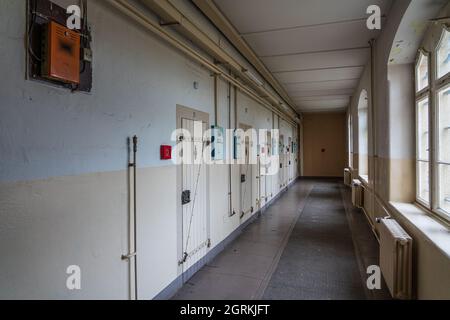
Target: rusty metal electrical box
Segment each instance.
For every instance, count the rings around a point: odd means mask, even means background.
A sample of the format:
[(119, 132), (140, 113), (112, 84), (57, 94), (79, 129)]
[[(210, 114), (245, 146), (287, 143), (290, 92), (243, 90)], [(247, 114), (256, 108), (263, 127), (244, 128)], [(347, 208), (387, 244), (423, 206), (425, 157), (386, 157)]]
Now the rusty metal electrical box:
[(27, 79), (65, 88), (71, 91), (90, 92), (92, 88), (93, 76), (93, 58), (91, 29), (87, 20), (88, 1), (79, 1), (81, 14), (80, 26), (72, 30), (67, 26), (67, 22), (71, 15), (66, 8), (60, 6), (49, 0), (27, 0), (27, 33), (26, 37), (27, 63)]
[(65, 27), (51, 20), (44, 29), (42, 53), (43, 60), (42, 67), (42, 76), (51, 79), (67, 83), (78, 84), (80, 83), (80, 34)]

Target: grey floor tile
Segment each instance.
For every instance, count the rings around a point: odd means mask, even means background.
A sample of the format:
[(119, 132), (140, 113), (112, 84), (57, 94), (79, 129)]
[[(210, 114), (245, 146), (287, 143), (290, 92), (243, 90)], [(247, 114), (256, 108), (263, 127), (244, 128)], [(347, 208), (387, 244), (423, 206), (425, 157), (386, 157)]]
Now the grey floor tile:
[(235, 300), (260, 298), (269, 299), (292, 300), (303, 299), (307, 300), (358, 299), (388, 299), (389, 295), (383, 282), (383, 289), (376, 292), (368, 292), (364, 286), (361, 266), (365, 266), (378, 263), (378, 244), (370, 229), (364, 214), (348, 205), (350, 195), (346, 192), (341, 193), (343, 186), (338, 180), (301, 180), (287, 191), (254, 222), (245, 229), (241, 235), (220, 254), (192, 277), (176, 295), (174, 299), (190, 299), (194, 300), (211, 299)]
[(212, 273), (217, 273), (237, 275), (246, 276), (260, 279), (262, 280), (268, 272), (273, 261), (273, 258), (260, 255), (247, 254), (243, 254), (227, 251), (220, 255), (212, 262), (205, 267)]
[(253, 299), (260, 285), (261, 280), (250, 277), (236, 275), (215, 273), (209, 271), (209, 270), (204, 269), (200, 271), (189, 281), (183, 287), (176, 295), (173, 299), (178, 300), (244, 300)]

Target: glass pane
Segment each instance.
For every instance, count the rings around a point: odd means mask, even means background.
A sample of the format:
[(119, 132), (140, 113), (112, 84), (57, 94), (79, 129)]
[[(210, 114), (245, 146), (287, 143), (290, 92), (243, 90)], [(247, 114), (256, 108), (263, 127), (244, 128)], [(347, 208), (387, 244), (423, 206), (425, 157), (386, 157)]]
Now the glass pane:
[(445, 75), (450, 71), (450, 33), (446, 30), (444, 30), (437, 52), (437, 67), (438, 73), (437, 71), (438, 78), (440, 78)]
[(352, 118), (350, 115), (348, 118), (348, 148), (349, 162), (349, 166), (352, 167), (353, 165), (352, 153), (353, 151), (353, 133)]
[(419, 161), (418, 164), (418, 196), (421, 200), (427, 202), (425, 203), (429, 203), (430, 196), (429, 193), (429, 163), (427, 162), (423, 162)]
[(360, 137), (359, 146), (359, 153), (366, 154), (367, 154), (368, 150), (367, 144), (368, 136), (367, 138), (368, 132), (368, 128), (367, 109), (362, 109), (358, 111), (359, 113), (359, 139)]
[(428, 78), (429, 78), (428, 73), (429, 68), (428, 67), (428, 57), (422, 53), (420, 53), (420, 57), (416, 68), (416, 88), (418, 92), (427, 87), (429, 83)]
[(440, 162), (450, 163), (450, 87), (448, 86), (438, 92), (439, 118), (438, 127), (439, 137), (439, 142), (438, 157)]
[(417, 124), (417, 136), (418, 156), (417, 154), (419, 160), (429, 160), (429, 102), (428, 98), (418, 101), (417, 119), (418, 123)]
[(450, 216), (450, 165), (446, 165), (440, 164), (439, 167), (439, 208), (444, 211), (448, 213)]

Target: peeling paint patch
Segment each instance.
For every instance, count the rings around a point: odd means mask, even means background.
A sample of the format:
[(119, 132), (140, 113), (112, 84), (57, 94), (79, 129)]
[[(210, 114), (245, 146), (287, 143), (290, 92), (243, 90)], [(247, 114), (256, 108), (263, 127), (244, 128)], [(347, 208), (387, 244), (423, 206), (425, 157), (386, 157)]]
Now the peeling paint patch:
[(413, 30), (415, 34), (419, 36), (422, 35), (422, 34), (427, 26), (427, 23), (423, 21), (413, 21), (410, 26)]
[(390, 56), (395, 56), (400, 54), (402, 52), (402, 48), (400, 47), (396, 47), (392, 49), (390, 54), (392, 55)]

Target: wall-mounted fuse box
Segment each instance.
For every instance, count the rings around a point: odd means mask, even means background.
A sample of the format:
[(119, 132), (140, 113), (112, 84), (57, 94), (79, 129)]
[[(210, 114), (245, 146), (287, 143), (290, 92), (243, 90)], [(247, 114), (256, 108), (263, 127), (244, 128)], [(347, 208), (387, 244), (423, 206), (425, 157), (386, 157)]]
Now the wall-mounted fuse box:
[(211, 156), (212, 160), (223, 160), (224, 158), (224, 149), (225, 145), (224, 130), (222, 127), (216, 126), (211, 126)]
[(67, 13), (67, 8), (60, 6), (49, 0), (28, 0), (26, 45), (27, 55), (27, 79), (65, 88), (72, 91), (90, 92), (92, 88), (93, 60), (91, 29), (87, 20), (88, 4), (87, 0), (82, 2), (82, 15), (79, 26), (75, 26), (73, 30), (69, 27), (68, 22), (73, 13)]
[(80, 34), (69, 29), (51, 20), (45, 27), (43, 32), (42, 61), (42, 76), (51, 79), (67, 83), (80, 84)]

